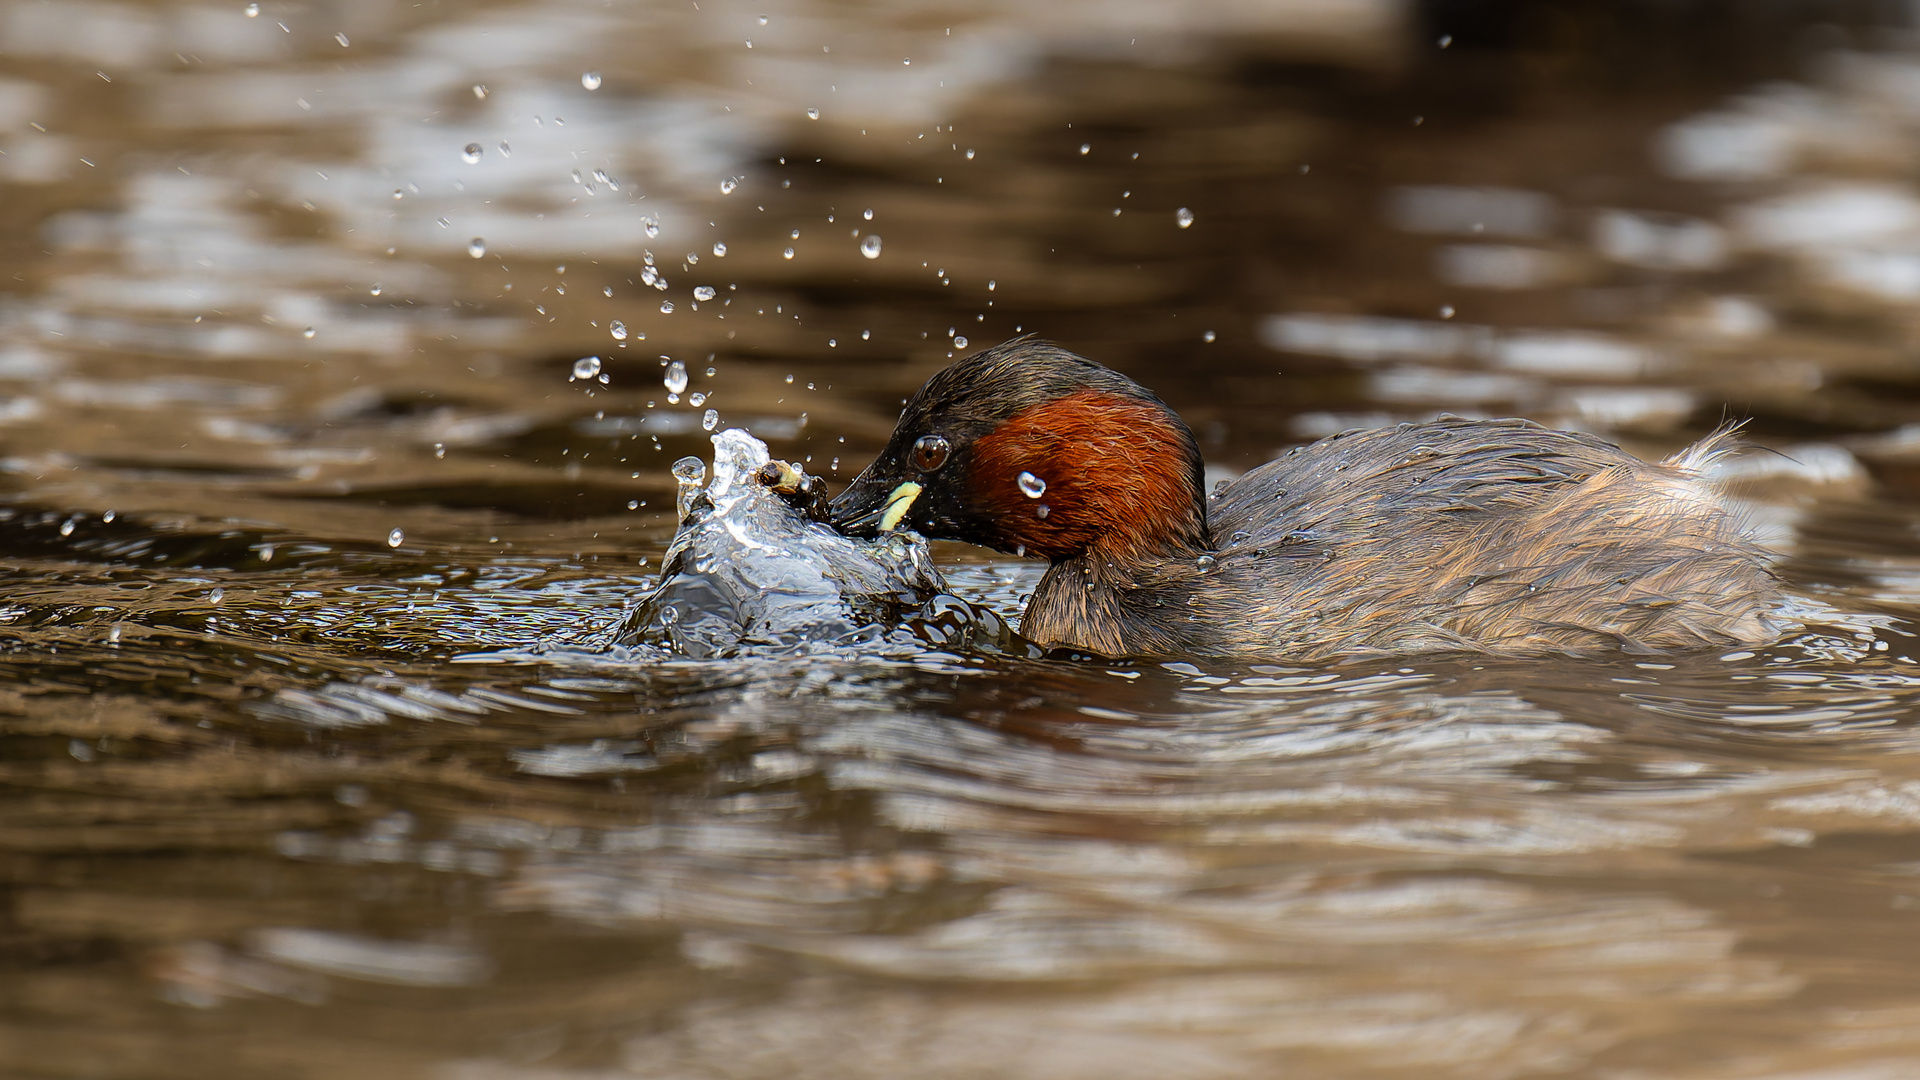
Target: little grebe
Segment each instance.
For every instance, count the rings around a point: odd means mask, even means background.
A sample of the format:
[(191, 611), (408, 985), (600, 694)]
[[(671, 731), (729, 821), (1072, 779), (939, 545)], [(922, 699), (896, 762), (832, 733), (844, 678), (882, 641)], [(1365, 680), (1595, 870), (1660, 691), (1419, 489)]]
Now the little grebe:
[(909, 402), (884, 452), (832, 503), (836, 526), (866, 536), (908, 525), (922, 533), (1051, 561), (1025, 612), (1021, 632), (1036, 643), (1112, 656), (1301, 659), (1350, 653), (1467, 650), (1517, 654), (1583, 652), (1605, 647), (1652, 651), (1760, 642), (1778, 636), (1779, 589), (1765, 559), (1699, 476), (1701, 467), (1733, 444), (1723, 431), (1656, 466), (1590, 435), (1550, 430), (1524, 420), (1436, 420), (1331, 436), (1258, 467), (1207, 498), (1199, 449), (1185, 422), (1150, 392), (1115, 371), (1038, 340), (1022, 337), (964, 359), (936, 374)]

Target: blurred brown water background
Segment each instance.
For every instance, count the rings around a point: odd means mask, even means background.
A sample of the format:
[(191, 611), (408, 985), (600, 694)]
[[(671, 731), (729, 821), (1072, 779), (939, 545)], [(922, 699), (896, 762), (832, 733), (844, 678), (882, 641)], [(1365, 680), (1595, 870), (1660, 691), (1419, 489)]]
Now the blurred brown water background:
[[(41, 1078), (1216, 1077), (1879, 1080), (1920, 1076), (1920, 690), (1912, 618), (1920, 597), (1920, 48), (1913, 5), (1853, 3), (1131, 2), (996, 3), (5, 3), (0, 17), (0, 1076)], [(1809, 629), (1769, 648), (1722, 655), (1492, 663), (1456, 658), (1212, 669), (845, 651), (635, 664), (575, 649), (647, 585), (672, 530), (670, 461), (707, 450), (707, 411), (843, 482), (879, 448), (902, 398), (952, 357), (1022, 331), (1039, 332), (1141, 379), (1187, 416), (1223, 476), (1329, 432), (1446, 412), (1536, 417), (1658, 455), (1740, 416), (1759, 447), (1725, 471), (1803, 605)], [(1040, 568), (943, 545), (954, 593), (1012, 614)]]

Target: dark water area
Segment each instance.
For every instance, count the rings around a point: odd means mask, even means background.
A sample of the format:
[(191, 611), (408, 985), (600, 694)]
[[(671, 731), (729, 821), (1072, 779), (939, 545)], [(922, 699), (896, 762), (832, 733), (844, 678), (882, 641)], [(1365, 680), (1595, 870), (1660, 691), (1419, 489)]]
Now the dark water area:
[[(0, 42), (0, 1076), (41, 1078), (1214, 1077), (1886, 1080), (1920, 1075), (1920, 351), (1920, 39), (1901, 4), (1336, 2), (966, 5), (78, 3), (4, 0)], [(1134, 375), (1184, 414), (1222, 477), (1331, 432), (1440, 414), (1523, 415), (1660, 457), (1738, 417), (1757, 449), (1718, 474), (1780, 561), (1802, 628), (1777, 644), (1721, 654), (1519, 661), (1426, 657), (1214, 667), (1051, 660), (919, 634), (700, 658), (605, 649), (608, 634), (651, 586), (675, 527), (675, 459), (711, 455), (710, 431), (742, 426), (838, 488), (882, 446), (902, 399), (953, 357), (1031, 331)], [(1041, 566), (937, 543), (951, 594), (1014, 619)]]

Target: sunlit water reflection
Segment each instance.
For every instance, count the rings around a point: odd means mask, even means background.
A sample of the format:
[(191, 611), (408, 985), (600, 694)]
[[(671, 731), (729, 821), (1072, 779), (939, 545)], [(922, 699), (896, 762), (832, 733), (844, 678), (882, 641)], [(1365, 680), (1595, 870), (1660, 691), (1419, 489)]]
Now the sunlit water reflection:
[[(467, 12), (361, 6), (54, 4), (0, 4), (0, 707), (0, 1073), (40, 1076), (432, 1076), (477, 1080), (732, 1076), (1881, 1078), (1920, 1074), (1920, 746), (1914, 745), (1920, 396), (1911, 358), (1920, 204), (1911, 174), (1916, 56), (1898, 30), (1718, 22), (1711, 60), (1637, 83), (1609, 33), (1651, 70), (1674, 26), (1524, 20), (1496, 34), (1459, 4), (1332, 3), (845, 7), (503, 5)], [(1772, 449), (1726, 463), (1720, 478), (1781, 559), (1804, 629), (1772, 646), (1717, 655), (1502, 662), (1440, 657), (1217, 669), (1031, 657), (1006, 633), (1040, 568), (936, 544), (946, 590), (898, 625), (857, 612), (832, 634), (667, 649), (633, 632), (678, 520), (672, 462), (737, 427), (837, 486), (878, 449), (904, 396), (956, 353), (1035, 330), (1138, 376), (1190, 419), (1218, 479), (1309, 437), (1438, 413), (1523, 414), (1663, 454), (1736, 414)], [(1781, 64), (1766, 34), (1811, 50)]]

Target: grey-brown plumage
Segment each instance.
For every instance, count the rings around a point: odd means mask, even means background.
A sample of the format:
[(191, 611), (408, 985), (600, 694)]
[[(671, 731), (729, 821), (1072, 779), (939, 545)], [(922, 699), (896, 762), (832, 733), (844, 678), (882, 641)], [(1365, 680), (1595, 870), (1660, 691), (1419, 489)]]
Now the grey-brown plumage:
[[(1351, 653), (1462, 650), (1533, 654), (1619, 648), (1639, 652), (1723, 646), (1774, 639), (1781, 597), (1763, 552), (1744, 538), (1737, 522), (1699, 478), (1699, 466), (1732, 444), (1725, 432), (1662, 464), (1649, 464), (1591, 436), (1550, 430), (1523, 420), (1442, 420), (1330, 437), (1253, 470), (1209, 500), (1213, 566), (1196, 554), (1125, 567), (1080, 558), (1055, 565), (1027, 610), (1023, 632), (1039, 641), (1078, 643), (1124, 655), (1317, 658)], [(1089, 640), (1086, 627), (1112, 628)]]
[[(939, 513), (914, 511), (907, 521), (932, 535), (1047, 556), (1052, 563), (1026, 610), (1021, 632), (1036, 642), (1114, 656), (1304, 659), (1363, 653), (1465, 650), (1512, 654), (1682, 650), (1761, 642), (1779, 636), (1782, 597), (1767, 561), (1699, 473), (1734, 442), (1727, 430), (1657, 465), (1588, 435), (1550, 430), (1525, 420), (1442, 419), (1339, 435), (1291, 451), (1203, 499), (1197, 489), (1198, 455), (1183, 423), (1150, 395), (1058, 386), (1059, 352), (1016, 341), (956, 364), (930, 384), (893, 438), (902, 448), (929, 433), (952, 436), (954, 462), (915, 473), (891, 447), (834, 505), (837, 521), (865, 521), (905, 476), (927, 488)], [(941, 417), (976, 414), (982, 397), (1001, 403), (990, 431), (962, 433)], [(1052, 381), (1044, 394), (1021, 391), (1043, 370)]]

